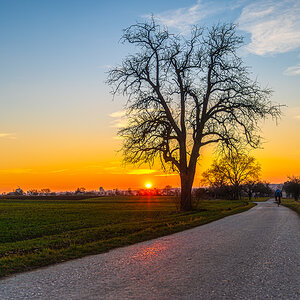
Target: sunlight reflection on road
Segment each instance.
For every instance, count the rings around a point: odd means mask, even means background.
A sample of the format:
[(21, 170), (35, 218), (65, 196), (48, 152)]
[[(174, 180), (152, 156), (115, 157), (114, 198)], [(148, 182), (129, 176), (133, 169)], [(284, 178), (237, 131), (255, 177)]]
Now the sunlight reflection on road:
[(136, 261), (138, 261), (151, 262), (156, 259), (169, 249), (168, 244), (168, 243), (162, 241), (158, 241), (142, 249), (134, 255), (131, 257)]

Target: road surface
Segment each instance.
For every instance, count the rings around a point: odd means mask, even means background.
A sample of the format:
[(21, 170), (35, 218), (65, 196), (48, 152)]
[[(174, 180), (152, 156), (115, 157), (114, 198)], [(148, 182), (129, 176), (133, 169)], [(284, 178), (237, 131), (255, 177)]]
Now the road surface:
[(212, 223), (179, 233), (130, 246), (116, 249), (106, 253), (75, 260), (30, 272), (15, 275), (0, 281), (0, 299), (163, 299), (300, 299), (300, 218), (296, 213), (284, 207), (276, 207), (272, 200), (259, 204), (249, 211), (228, 217)]

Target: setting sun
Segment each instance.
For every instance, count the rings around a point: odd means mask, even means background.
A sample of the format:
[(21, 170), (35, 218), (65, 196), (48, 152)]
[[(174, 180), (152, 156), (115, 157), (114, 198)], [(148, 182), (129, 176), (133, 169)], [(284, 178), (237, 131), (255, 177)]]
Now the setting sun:
[(149, 189), (152, 187), (152, 184), (148, 182), (148, 183), (145, 184), (145, 186), (148, 190)]

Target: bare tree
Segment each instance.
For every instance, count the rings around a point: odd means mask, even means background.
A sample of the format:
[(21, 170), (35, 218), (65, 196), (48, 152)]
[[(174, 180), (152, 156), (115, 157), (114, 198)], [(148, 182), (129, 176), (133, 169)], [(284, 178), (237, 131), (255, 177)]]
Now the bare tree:
[(40, 192), (44, 194), (50, 194), (51, 192), (52, 191), (48, 188), (43, 188), (43, 190), (42, 188)]
[(233, 199), (239, 199), (242, 185), (252, 182), (258, 182), (261, 171), (261, 167), (254, 157), (248, 155), (244, 153), (240, 153), (235, 151), (227, 151), (227, 153), (219, 159), (214, 160), (212, 167), (202, 174), (205, 180), (213, 187), (220, 187), (225, 185), (229, 185), (233, 187)]
[(218, 162), (214, 161), (213, 166), (209, 169), (202, 173), (202, 178), (200, 182), (202, 186), (209, 186), (215, 188), (219, 188), (224, 186), (227, 185), (228, 182), (224, 173), (222, 172), (216, 172), (214, 166)]
[(230, 24), (218, 25), (208, 29), (194, 27), (188, 37), (170, 34), (166, 28), (158, 25), (153, 21), (135, 24), (125, 30), (121, 40), (139, 48), (138, 52), (125, 58), (120, 66), (114, 68), (109, 71), (108, 82), (112, 87), (114, 94), (120, 93), (129, 98), (125, 107), (127, 112), (128, 126), (119, 131), (119, 135), (124, 138), (123, 149), (125, 162), (134, 163), (145, 163), (153, 164), (154, 160), (159, 158), (164, 168), (169, 167), (179, 173), (181, 181), (181, 210), (188, 210), (192, 209), (191, 192), (201, 147), (214, 143), (231, 146), (243, 140), (254, 148), (259, 145), (260, 137), (258, 131), (259, 121), (270, 116), (276, 119), (280, 114), (280, 107), (272, 104), (269, 100), (271, 91), (260, 87), (256, 81), (251, 79), (248, 70), (237, 55), (236, 51), (242, 44), (243, 39), (235, 33), (235, 25)]

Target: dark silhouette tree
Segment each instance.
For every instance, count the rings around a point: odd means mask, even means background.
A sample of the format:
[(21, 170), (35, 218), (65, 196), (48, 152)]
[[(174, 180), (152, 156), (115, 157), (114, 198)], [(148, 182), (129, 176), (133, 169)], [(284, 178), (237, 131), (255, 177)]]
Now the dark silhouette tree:
[(77, 191), (76, 189), (75, 194), (81, 194), (86, 192), (86, 188), (82, 187), (78, 188), (77, 187)]
[(224, 173), (219, 171), (218, 168), (218, 163), (215, 159), (211, 168), (202, 173), (201, 185), (204, 186), (209, 186), (215, 188), (220, 188), (225, 186), (228, 185), (228, 181)]
[[(261, 171), (261, 167), (254, 157), (248, 155), (244, 153), (240, 153), (235, 151), (229, 151), (219, 159), (215, 160), (212, 165), (211, 168), (202, 174), (203, 176), (213, 187), (232, 186), (233, 190), (233, 199), (240, 199), (240, 194), (242, 186), (248, 183), (255, 182), (259, 180), (260, 173)], [(222, 180), (222, 185), (220, 185), (220, 180)]]
[(180, 35), (170, 34), (166, 28), (158, 25), (153, 21), (135, 24), (125, 29), (121, 40), (138, 48), (138, 52), (125, 58), (121, 65), (110, 70), (107, 81), (112, 87), (114, 94), (120, 93), (128, 97), (126, 106), (128, 125), (119, 131), (119, 135), (124, 138), (123, 149), (125, 163), (145, 163), (153, 164), (158, 157), (164, 168), (168, 167), (179, 173), (181, 181), (181, 210), (192, 210), (191, 192), (200, 151), (204, 147), (213, 143), (231, 146), (242, 141), (254, 148), (258, 147), (260, 139), (258, 128), (260, 120), (268, 117), (277, 118), (280, 114), (280, 107), (272, 104), (269, 100), (271, 91), (260, 87), (257, 81), (251, 79), (249, 72), (237, 54), (237, 49), (244, 43), (242, 38), (235, 33), (235, 25), (230, 24), (218, 25), (208, 29), (194, 27), (188, 37)]
[(40, 192), (44, 194), (50, 194), (51, 192), (52, 191), (48, 188), (43, 188), (43, 190), (42, 188)]
[(270, 187), (270, 183), (266, 182), (258, 181), (252, 181), (250, 180), (243, 186), (243, 190), (249, 194), (250, 192), (252, 197), (253, 194), (256, 197), (261, 197), (272, 196), (274, 193), (272, 189)]
[(285, 190), (286, 194), (288, 195), (292, 195), (295, 201), (298, 201), (300, 194), (300, 176), (291, 176), (293, 177), (288, 177), (289, 180), (288, 181), (284, 183), (283, 190)]

